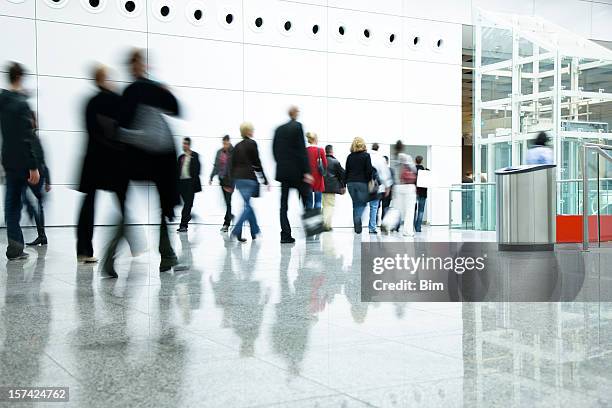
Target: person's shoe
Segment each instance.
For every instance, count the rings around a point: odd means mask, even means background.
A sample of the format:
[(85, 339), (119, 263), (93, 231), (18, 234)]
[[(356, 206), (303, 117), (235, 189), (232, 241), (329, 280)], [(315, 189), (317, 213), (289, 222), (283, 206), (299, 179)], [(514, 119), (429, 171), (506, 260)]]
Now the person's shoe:
[(225, 233), (227, 233), (229, 231), (229, 227), (228, 225), (224, 225), (220, 230), (220, 232)]
[(362, 227), (360, 226), (355, 226), (354, 228), (354, 232), (357, 234), (361, 234), (362, 232)]
[(374, 234), (374, 235), (378, 234), (378, 231), (376, 230), (371, 230), (370, 229), (369, 234)]
[(8, 260), (11, 261), (15, 261), (24, 260), (28, 259), (29, 255), (29, 254), (25, 252), (21, 252), (20, 254), (13, 256), (9, 256), (7, 255)]
[(80, 263), (87, 264), (96, 263), (100, 260), (94, 256), (78, 255), (77, 257), (77, 261)]
[(324, 227), (324, 232), (329, 232), (333, 231), (333, 228), (331, 227)]
[(183, 226), (182, 226), (177, 229), (177, 232), (182, 233), (188, 232), (188, 228)]
[(25, 244), (28, 246), (39, 246), (39, 245), (43, 246), (48, 244), (48, 241), (46, 236), (40, 236), (40, 235), (33, 241)]
[(238, 242), (242, 243), (246, 243), (247, 241), (247, 239), (243, 238), (241, 234), (239, 235), (233, 233), (232, 232), (231, 237), (236, 239)]
[(287, 238), (282, 238), (280, 242), (282, 243), (280, 244), (292, 244), (296, 242), (295, 238), (291, 237)]
[(102, 277), (115, 279), (119, 277), (114, 267), (114, 259), (110, 258), (112, 259), (106, 259), (101, 266), (99, 270)]
[(251, 235), (252, 240), (254, 241), (258, 239), (258, 237), (262, 236), (261, 235), (261, 231), (260, 233), (252, 234)]
[(173, 267), (179, 264), (178, 262), (178, 258), (175, 256), (170, 256), (168, 257), (162, 257), (159, 268), (160, 272), (166, 272), (170, 271)]

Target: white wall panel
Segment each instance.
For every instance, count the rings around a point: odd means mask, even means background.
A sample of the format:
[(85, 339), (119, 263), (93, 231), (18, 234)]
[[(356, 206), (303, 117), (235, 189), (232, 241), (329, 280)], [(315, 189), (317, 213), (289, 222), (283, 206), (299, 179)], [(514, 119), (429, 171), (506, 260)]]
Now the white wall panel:
[(471, 14), (472, 0), (433, 0), (425, 1), (403, 0), (403, 15), (410, 17), (423, 19), (450, 22), (461, 24), (471, 24)]
[(87, 134), (83, 132), (59, 131), (40, 131), (39, 136), (45, 152), (45, 160), (50, 170), (52, 183), (66, 185), (79, 185), (82, 162), (87, 144)]
[(447, 105), (461, 106), (461, 76), (462, 72), (460, 66), (456, 65), (439, 64), (426, 62), (404, 61), (404, 101), (420, 103), (442, 104)]
[(335, 54), (330, 54), (328, 70), (329, 80), (329, 96), (338, 97), (393, 101), (400, 101), (402, 97), (402, 90), (398, 83), (402, 75), (402, 61), (398, 60), (382, 58)]
[(328, 6), (342, 8), (352, 10), (356, 10), (380, 13), (390, 14), (398, 16), (402, 16), (403, 7), (402, 0), (387, 0), (383, 1), (375, 0), (328, 0)]
[(336, 99), (331, 98), (329, 102), (329, 136), (327, 140), (334, 142), (344, 141), (350, 143), (357, 136), (364, 138), (369, 145), (374, 142), (383, 143), (393, 143), (402, 137), (402, 114), (403, 104), (399, 102), (379, 102), (352, 100)]
[(203, 136), (216, 139), (226, 134), (236, 135), (243, 116), (243, 99), (242, 92), (183, 87), (173, 87), (172, 90), (179, 101), (181, 114), (179, 118), (169, 118), (169, 122), (175, 135), (184, 136)]
[(35, 18), (35, 0), (13, 1), (5, 0), (0, 2), (0, 15), (20, 17), (27, 18)]
[(488, 10), (507, 13), (522, 14), (533, 14), (535, 0), (515, 0), (511, 1), (501, 0), (472, 0), (472, 6)]
[[(408, 18), (404, 20), (404, 41), (403, 43), (405, 59), (412, 60), (452, 64), (461, 65), (462, 45), (462, 26), (457, 24), (433, 22)], [(414, 38), (418, 38), (418, 45), (414, 44)], [(440, 47), (438, 47), (438, 43), (441, 39)]]
[(39, 0), (37, 7), (37, 18), (43, 20), (62, 22), (72, 24), (113, 28), (127, 30), (146, 31), (146, 24), (145, 1), (136, 2), (137, 7), (143, 8), (140, 12), (134, 11), (134, 17), (130, 18), (126, 17), (122, 11), (117, 0), (100, 0), (100, 5), (96, 8), (85, 6), (81, 0), (75, 0), (67, 1), (64, 7), (51, 7), (44, 2)]
[(38, 21), (38, 65), (40, 74), (45, 75), (84, 78), (92, 78), (92, 70), (96, 63), (103, 63), (111, 68), (110, 74), (112, 79), (128, 80), (129, 76), (126, 70), (125, 62), (129, 51), (136, 47), (145, 49), (147, 42), (145, 33), (130, 32), (112, 29), (89, 27), (85, 30), (80, 26), (58, 23)]
[[(276, 93), (309, 95), (314, 96), (324, 96), (326, 92), (327, 79), (326, 64), (326, 54), (321, 52), (298, 50), (283, 48), (245, 45), (245, 90)], [(268, 60), (273, 63), (261, 63)]]
[(216, 41), (151, 34), (148, 43), (150, 51), (151, 71), (156, 78), (171, 85), (203, 87), (222, 89), (242, 89), (243, 83), (243, 53), (241, 44), (220, 42)]
[[(23, 64), (29, 72), (36, 73), (36, 46), (35, 25), (34, 21), (22, 18), (4, 17), (0, 16), (0, 37), (2, 44), (0, 48), (0, 71), (5, 71), (6, 61), (14, 61)], [(12, 38), (20, 41), (10, 40)]]
[(402, 138), (405, 144), (416, 145), (449, 146), (461, 146), (461, 111), (458, 107), (438, 105), (416, 104), (405, 103), (403, 108), (405, 124), (404, 134)]
[(38, 80), (38, 110), (39, 126), (41, 130), (81, 131), (85, 129), (85, 110), (88, 100), (98, 92), (92, 80), (40, 76)]

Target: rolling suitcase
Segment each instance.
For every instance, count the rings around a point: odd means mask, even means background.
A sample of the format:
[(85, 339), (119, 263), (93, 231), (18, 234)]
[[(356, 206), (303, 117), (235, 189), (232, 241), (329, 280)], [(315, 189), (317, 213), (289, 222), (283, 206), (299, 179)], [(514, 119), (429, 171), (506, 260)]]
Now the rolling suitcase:
[(303, 224), (306, 236), (310, 237), (311, 236), (323, 233), (324, 231), (324, 224), (323, 217), (322, 213), (320, 209), (306, 209), (302, 217)]

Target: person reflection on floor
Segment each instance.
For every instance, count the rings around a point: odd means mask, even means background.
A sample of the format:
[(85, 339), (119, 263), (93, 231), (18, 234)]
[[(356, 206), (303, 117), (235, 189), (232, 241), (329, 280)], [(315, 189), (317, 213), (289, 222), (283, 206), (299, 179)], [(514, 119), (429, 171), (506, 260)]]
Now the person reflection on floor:
[(0, 386), (12, 386), (16, 384), (33, 385), (44, 368), (43, 362), (46, 358), (44, 354), (48, 342), (53, 317), (50, 294), (41, 291), (41, 284), (44, 276), (45, 266), (46, 247), (36, 247), (38, 255), (35, 264), (22, 262), (17, 263), (8, 261), (6, 265), (6, 282), (0, 281), (0, 286), (4, 286), (4, 306), (0, 308), (0, 327), (6, 328), (0, 336), (0, 362)]
[(247, 258), (243, 255), (245, 250), (240, 246), (236, 246), (231, 249), (227, 249), (228, 252), (232, 251), (238, 261), (235, 266), (232, 262), (230, 254), (226, 254), (226, 262), (217, 282), (211, 276), (210, 281), (214, 293), (216, 305), (222, 308), (224, 314), (223, 321), (224, 327), (231, 327), (240, 339), (240, 357), (252, 357), (255, 352), (255, 343), (260, 334), (260, 330), (263, 320), (263, 311), (270, 298), (269, 288), (262, 288), (261, 282), (253, 280), (253, 272), (257, 263), (258, 253), (260, 248), (258, 244), (252, 244)]

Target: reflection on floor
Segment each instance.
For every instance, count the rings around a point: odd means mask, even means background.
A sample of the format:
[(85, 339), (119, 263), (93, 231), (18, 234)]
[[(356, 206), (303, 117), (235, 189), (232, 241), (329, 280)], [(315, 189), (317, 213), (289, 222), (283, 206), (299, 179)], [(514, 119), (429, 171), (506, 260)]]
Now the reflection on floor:
[[(295, 246), (281, 246), (272, 231), (259, 241), (243, 245), (225, 242), (214, 227), (196, 226), (187, 235), (175, 236), (175, 246), (184, 264), (192, 264), (187, 271), (159, 275), (154, 250), (132, 258), (125, 247), (118, 264), (119, 280), (100, 279), (96, 266), (77, 265), (74, 255), (74, 230), (69, 228), (49, 229), (49, 247), (29, 250), (32, 258), (24, 263), (0, 263), (0, 386), (70, 386), (70, 406), (133, 407), (249, 407), (253, 406), (310, 407), (608, 406), (612, 405), (612, 303), (493, 303), (471, 304), (431, 303), (363, 304), (360, 300), (359, 240), (347, 229), (325, 234), (317, 241), (299, 241)], [(420, 240), (491, 241), (495, 235), (439, 229), (429, 229)], [(110, 231), (102, 228), (96, 232), (96, 248), (99, 254)], [(150, 248), (156, 248), (154, 229), (142, 229)], [(602, 281), (609, 280), (612, 269), (604, 263), (598, 272)]]

